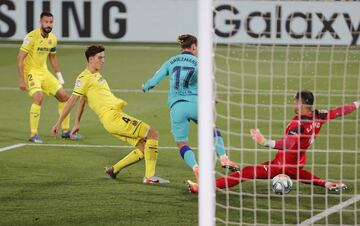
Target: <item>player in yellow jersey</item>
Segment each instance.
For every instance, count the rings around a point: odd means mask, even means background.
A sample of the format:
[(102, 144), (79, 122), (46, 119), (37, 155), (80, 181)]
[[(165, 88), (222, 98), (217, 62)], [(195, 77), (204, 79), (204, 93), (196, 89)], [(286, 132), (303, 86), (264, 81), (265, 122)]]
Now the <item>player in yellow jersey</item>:
[[(57, 60), (56, 53), (57, 40), (54, 34), (51, 32), (53, 27), (53, 15), (47, 11), (40, 14), (40, 22), (41, 26), (27, 34), (20, 49), (18, 57), (17, 64), (19, 75), (19, 86), (20, 90), (24, 91), (27, 89), (33, 100), (30, 110), (30, 123), (31, 135), (29, 141), (37, 143), (43, 143), (38, 134), (38, 128), (43, 97), (43, 93), (49, 94), (55, 96), (59, 103), (58, 105), (59, 115), (63, 109), (65, 104), (69, 97), (62, 85), (64, 82)], [(62, 124), (62, 138), (70, 138), (69, 117), (67, 117)], [(47, 67), (47, 58), (49, 58), (52, 67), (56, 73), (58, 80), (50, 73)], [(78, 139), (80, 135), (76, 135), (71, 138)]]
[(57, 122), (51, 132), (53, 136), (56, 136), (61, 124), (79, 99), (80, 101), (75, 120), (74, 128), (72, 129), (71, 134), (78, 133), (80, 126), (80, 120), (86, 103), (98, 116), (105, 129), (111, 134), (135, 147), (135, 149), (113, 166), (109, 166), (105, 167), (105, 171), (111, 178), (115, 179), (120, 170), (145, 158), (145, 175), (143, 183), (169, 183), (169, 181), (155, 176), (155, 171), (158, 152), (158, 131), (152, 128), (144, 122), (129, 115), (123, 112), (123, 108), (127, 105), (127, 102), (114, 96), (104, 78), (99, 72), (103, 68), (105, 61), (105, 50), (103, 46), (99, 45), (92, 45), (86, 49), (85, 55), (88, 63), (86, 68), (76, 79), (74, 90)]

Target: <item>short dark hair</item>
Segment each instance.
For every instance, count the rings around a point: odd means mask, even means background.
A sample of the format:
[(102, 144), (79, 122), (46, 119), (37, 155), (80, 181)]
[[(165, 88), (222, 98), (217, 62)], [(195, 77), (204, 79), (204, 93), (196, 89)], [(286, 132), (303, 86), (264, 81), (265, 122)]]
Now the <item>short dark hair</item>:
[(92, 45), (87, 48), (85, 52), (85, 55), (88, 62), (89, 60), (89, 58), (96, 55), (97, 54), (101, 52), (105, 51), (105, 50), (104, 46), (103, 46), (99, 44), (100, 45)]
[(190, 48), (192, 44), (198, 45), (197, 44), (197, 38), (194, 36), (189, 34), (186, 34), (178, 36), (178, 42), (179, 42), (182, 49), (189, 48)]
[(300, 91), (296, 93), (295, 97), (297, 100), (301, 100), (303, 104), (310, 106), (312, 106), (314, 103), (314, 96), (312, 92), (307, 90), (302, 90), (304, 91)]
[(52, 13), (51, 13), (48, 11), (43, 11), (40, 16), (40, 20), (41, 19), (46, 16), (47, 17), (53, 17)]

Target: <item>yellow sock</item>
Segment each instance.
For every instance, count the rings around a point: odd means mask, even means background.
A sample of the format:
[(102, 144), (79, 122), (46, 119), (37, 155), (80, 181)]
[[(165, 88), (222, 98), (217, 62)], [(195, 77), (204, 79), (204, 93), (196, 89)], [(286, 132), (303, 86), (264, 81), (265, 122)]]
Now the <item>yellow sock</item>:
[(31, 136), (38, 134), (39, 119), (40, 119), (41, 106), (34, 103), (31, 105), (30, 112), (30, 122)]
[(122, 169), (139, 161), (144, 158), (144, 155), (141, 150), (137, 149), (136, 149), (132, 151), (126, 156), (113, 166), (113, 172), (116, 173), (120, 171)]
[(154, 176), (155, 174), (156, 164), (158, 153), (158, 140), (150, 139), (149, 139), (146, 141), (144, 153), (145, 159), (145, 169), (146, 167), (145, 176), (146, 178), (150, 178)]
[[(62, 131), (68, 131), (70, 128), (70, 114), (68, 114), (68, 115), (63, 121), (61, 125), (62, 127)], [(65, 106), (66, 102), (59, 102), (58, 105), (58, 110), (60, 116)]]

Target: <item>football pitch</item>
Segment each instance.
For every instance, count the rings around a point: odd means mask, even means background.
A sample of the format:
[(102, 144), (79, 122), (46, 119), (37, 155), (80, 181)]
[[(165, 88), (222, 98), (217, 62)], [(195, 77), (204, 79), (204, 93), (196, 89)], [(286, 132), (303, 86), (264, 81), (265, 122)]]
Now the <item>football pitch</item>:
[[(82, 118), (80, 131), (82, 138), (79, 142), (52, 138), (49, 131), (58, 118), (56, 100), (52, 97), (45, 97), (42, 107), (39, 134), (44, 141), (44, 145), (31, 145), (27, 140), (29, 133), (28, 112), (32, 101), (27, 93), (19, 91), (16, 64), (18, 48), (12, 44), (1, 46), (0, 63), (1, 82), (0, 87), (0, 133), (0, 148), (18, 144), (18, 146), (0, 153), (0, 225), (198, 225), (198, 204), (197, 195), (190, 194), (184, 185), (184, 179), (193, 178), (192, 171), (187, 167), (179, 155), (170, 132), (169, 113), (166, 105), (168, 80), (166, 79), (150, 93), (142, 93), (141, 86), (161, 65), (165, 60), (179, 51), (176, 45), (124, 44), (106, 44), (106, 63), (102, 74), (115, 94), (129, 103), (124, 111), (146, 122), (159, 131), (160, 137), (157, 175), (170, 180), (171, 184), (157, 185), (143, 185), (144, 162), (140, 162), (121, 171), (116, 180), (109, 179), (104, 173), (103, 166), (115, 163), (132, 149), (105, 131), (95, 114), (87, 107)], [(272, 130), (274, 139), (279, 137), (287, 122), (293, 115), (291, 108), (292, 92), (302, 88), (318, 91), (318, 105), (334, 107), (360, 98), (360, 51), (356, 49), (345, 51), (326, 48), (306, 49), (298, 47), (279, 48), (244, 46), (235, 46), (230, 50), (225, 46), (219, 46), (215, 60), (218, 86), (217, 125), (222, 130), (226, 145), (230, 147), (232, 160), (242, 165), (258, 163), (269, 160), (274, 156), (274, 152), (256, 148), (247, 131), (256, 126), (267, 132)], [(239, 186), (223, 191), (217, 191), (217, 206), (216, 210), (217, 224), (243, 225), (280, 224), (298, 224), (327, 209), (354, 197), (360, 193), (360, 149), (359, 111), (341, 120), (325, 126), (316, 142), (317, 153), (309, 151), (306, 169), (313, 170), (321, 177), (343, 179), (352, 189), (339, 194), (328, 192), (323, 188), (300, 184), (295, 181), (293, 189), (287, 196), (274, 195), (271, 191), (269, 181), (246, 182)], [(76, 77), (86, 66), (84, 51), (86, 44), (58, 46), (57, 54), (68, 92), (72, 89)], [(353, 203), (316, 222), (318, 224), (360, 224), (360, 202)], [(190, 139), (192, 147), (197, 147), (197, 128), (192, 123)], [(216, 175), (227, 174), (217, 164)], [(310, 78), (314, 73), (322, 75), (315, 79)], [(231, 117), (221, 117), (230, 113)], [(269, 102), (275, 107), (270, 109)], [(337, 150), (329, 153), (328, 149)], [(331, 60), (334, 66), (329, 67)]]

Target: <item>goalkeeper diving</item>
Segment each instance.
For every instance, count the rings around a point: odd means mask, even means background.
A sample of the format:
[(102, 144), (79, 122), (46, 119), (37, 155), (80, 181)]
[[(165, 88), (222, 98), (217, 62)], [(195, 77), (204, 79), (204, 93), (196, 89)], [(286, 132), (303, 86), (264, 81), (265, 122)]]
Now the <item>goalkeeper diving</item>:
[[(269, 139), (265, 139), (259, 129), (251, 129), (251, 136), (254, 141), (263, 146), (278, 150), (274, 159), (257, 165), (247, 166), (238, 171), (227, 176), (216, 179), (216, 187), (220, 189), (228, 187), (232, 187), (244, 181), (255, 179), (270, 179), (279, 174), (286, 174), (291, 178), (299, 181), (303, 183), (311, 184), (324, 187), (331, 191), (337, 191), (344, 190), (348, 188), (344, 183), (338, 182), (330, 182), (315, 175), (304, 169), (306, 162), (306, 154), (309, 147), (315, 140), (321, 129), (323, 124), (337, 118), (351, 113), (357, 110), (360, 104), (360, 100), (329, 110), (313, 110), (314, 96), (311, 91), (301, 91), (296, 93), (294, 100), (294, 110), (296, 114), (288, 124), (282, 138), (276, 141)], [(194, 193), (198, 193), (198, 184), (188, 180), (187, 185), (190, 191)]]

